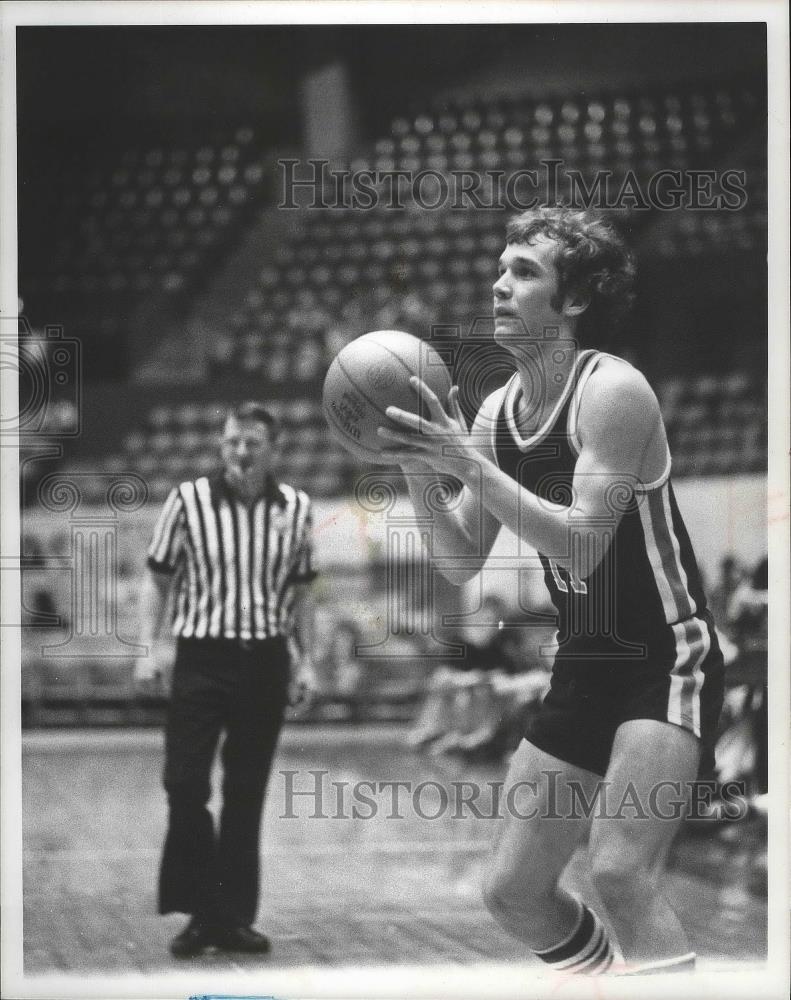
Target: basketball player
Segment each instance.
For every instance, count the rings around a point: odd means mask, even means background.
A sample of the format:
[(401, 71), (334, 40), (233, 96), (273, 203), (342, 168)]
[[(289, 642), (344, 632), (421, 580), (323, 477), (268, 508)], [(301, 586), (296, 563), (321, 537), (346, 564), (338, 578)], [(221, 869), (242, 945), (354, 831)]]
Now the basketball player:
[[(559, 885), (563, 868), (587, 833), (590, 876), (616, 933), (627, 972), (689, 971), (696, 961), (680, 923), (663, 894), (660, 879), (667, 852), (683, 818), (683, 801), (696, 777), (712, 767), (714, 732), (722, 702), (722, 659), (690, 542), (670, 485), (670, 455), (657, 399), (642, 374), (625, 361), (587, 346), (609, 332), (631, 303), (634, 266), (618, 235), (602, 221), (564, 207), (521, 214), (508, 227), (494, 293), (494, 339), (512, 354), (516, 371), (510, 380), (486, 399), (468, 433), (454, 386), (445, 407), (419, 378), (412, 382), (431, 414), (427, 420), (395, 407), (386, 411), (395, 425), (378, 430), (404, 471), (416, 510), (423, 507), (426, 468), (458, 478), (463, 487), (453, 510), (434, 512), (433, 556), (460, 565), (444, 574), (456, 584), (472, 578), (483, 564), (503, 524), (539, 552), (545, 580), (558, 614), (558, 649), (549, 693), (512, 759), (506, 784), (533, 794), (506, 817), (484, 890), (486, 905), (500, 924), (558, 972), (600, 974), (612, 968), (615, 947), (596, 909)], [(580, 808), (581, 796), (596, 803), (592, 811)]]

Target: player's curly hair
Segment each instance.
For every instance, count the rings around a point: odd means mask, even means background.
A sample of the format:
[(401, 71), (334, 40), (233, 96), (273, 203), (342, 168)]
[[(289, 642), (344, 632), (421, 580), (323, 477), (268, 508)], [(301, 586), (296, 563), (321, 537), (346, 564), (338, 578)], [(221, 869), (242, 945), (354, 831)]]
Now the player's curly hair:
[(555, 240), (558, 246), (554, 261), (558, 274), (558, 287), (551, 304), (559, 311), (567, 294), (580, 294), (589, 298), (589, 305), (579, 318), (577, 332), (587, 342), (611, 337), (623, 323), (631, 308), (634, 298), (635, 260), (619, 234), (599, 216), (564, 206), (550, 206), (526, 211), (510, 221), (506, 229), (506, 243), (511, 244), (532, 244), (539, 235)]

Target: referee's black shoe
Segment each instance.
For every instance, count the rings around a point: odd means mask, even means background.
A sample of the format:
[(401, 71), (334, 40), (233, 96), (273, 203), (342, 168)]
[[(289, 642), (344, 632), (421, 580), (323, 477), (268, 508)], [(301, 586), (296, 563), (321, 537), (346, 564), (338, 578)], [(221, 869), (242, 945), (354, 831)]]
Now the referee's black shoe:
[(216, 945), (216, 929), (197, 917), (193, 916), (183, 931), (171, 940), (170, 951), (175, 958), (190, 958), (201, 954), (205, 948)]
[(219, 948), (226, 951), (241, 952), (253, 954), (265, 954), (271, 950), (271, 944), (269, 938), (249, 927), (242, 926), (224, 927), (216, 929), (213, 936), (213, 942)]

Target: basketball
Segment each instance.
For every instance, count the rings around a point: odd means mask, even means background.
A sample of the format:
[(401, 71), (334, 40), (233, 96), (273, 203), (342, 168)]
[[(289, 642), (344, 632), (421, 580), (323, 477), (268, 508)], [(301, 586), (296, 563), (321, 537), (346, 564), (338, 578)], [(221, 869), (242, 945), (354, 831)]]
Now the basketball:
[(408, 379), (416, 374), (430, 387), (444, 406), (452, 384), (450, 373), (437, 351), (429, 344), (406, 332), (383, 330), (362, 335), (344, 347), (334, 359), (326, 375), (323, 390), (323, 410), (332, 434), (348, 451), (357, 457), (374, 463), (387, 464), (381, 457), (381, 450), (393, 445), (377, 435), (377, 427), (385, 425), (395, 426), (386, 415), (387, 407), (393, 405), (429, 418), (425, 408)]

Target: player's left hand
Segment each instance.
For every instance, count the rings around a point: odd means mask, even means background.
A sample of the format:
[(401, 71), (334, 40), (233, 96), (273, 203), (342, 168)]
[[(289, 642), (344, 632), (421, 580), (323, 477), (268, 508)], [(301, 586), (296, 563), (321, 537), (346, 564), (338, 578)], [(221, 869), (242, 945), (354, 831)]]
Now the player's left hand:
[(434, 470), (463, 478), (476, 464), (479, 454), (473, 445), (459, 401), (459, 391), (457, 385), (451, 388), (447, 402), (447, 411), (436, 395), (423, 380), (414, 375), (409, 381), (426, 405), (430, 415), (429, 419), (393, 406), (387, 408), (386, 413), (389, 419), (402, 426), (403, 430), (382, 426), (378, 428), (378, 435), (393, 444), (381, 453), (396, 462), (420, 459)]

